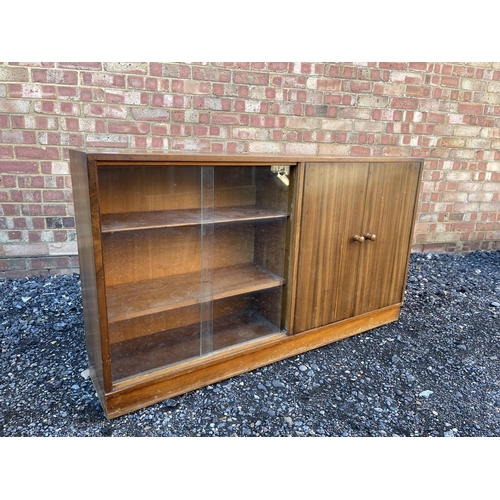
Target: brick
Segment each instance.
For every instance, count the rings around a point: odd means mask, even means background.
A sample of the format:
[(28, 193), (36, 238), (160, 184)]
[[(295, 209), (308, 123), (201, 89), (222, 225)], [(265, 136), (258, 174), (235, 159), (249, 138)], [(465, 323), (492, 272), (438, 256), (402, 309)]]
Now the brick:
[(371, 117), (371, 110), (367, 108), (360, 109), (356, 108), (341, 108), (339, 111), (339, 118), (350, 119), (369, 120)]
[(354, 130), (357, 132), (364, 132), (379, 133), (383, 132), (384, 128), (384, 124), (379, 122), (374, 122), (370, 121), (364, 122), (365, 121), (354, 122)]
[(105, 103), (115, 104), (144, 105), (149, 105), (149, 93), (145, 93), (136, 91), (114, 90), (109, 91), (105, 92)]
[(370, 156), (371, 154), (371, 149), (370, 147), (358, 146), (355, 145), (351, 147), (350, 154), (354, 156)]
[(316, 87), (317, 78), (309, 78), (302, 76), (277, 75), (271, 77), (271, 84), (277, 87), (290, 88), (304, 88), (315, 89)]
[(223, 70), (212, 68), (198, 67), (192, 68), (193, 79), (196, 80), (223, 82), (227, 83), (231, 81), (231, 71), (227, 70)]
[(57, 66), (62, 68), (83, 69), (89, 69), (98, 70), (98, 71), (102, 70), (102, 63), (100, 62), (59, 62), (61, 63), (57, 63)]
[(47, 254), (52, 256), (55, 255), (77, 255), (78, 251), (76, 242), (69, 242), (65, 243), (48, 243), (48, 250)]
[(0, 158), (8, 159), (12, 159), (14, 156), (14, 150), (12, 146), (0, 146)]
[(500, 103), (500, 93), (474, 92), (473, 97), (473, 101), (475, 102), (493, 105), (499, 105)]
[(16, 157), (20, 159), (60, 159), (60, 152), (58, 148), (52, 147), (42, 148), (44, 147), (34, 147), (16, 146), (15, 151)]
[(260, 141), (252, 141), (249, 145), (249, 153), (283, 153), (282, 145), (274, 142)]
[(233, 81), (234, 83), (254, 85), (269, 85), (269, 73), (245, 72), (235, 71), (233, 74)]
[(465, 145), (465, 139), (461, 138), (451, 137), (443, 137), (441, 141), (441, 146), (443, 147), (458, 148), (463, 148)]
[(441, 200), (444, 202), (463, 202), (467, 201), (468, 197), (468, 193), (452, 192), (442, 192), (441, 195)]
[(482, 149), (488, 149), (491, 147), (491, 143), (492, 141), (484, 139), (465, 139), (465, 144), (467, 148)]
[(420, 97), (429, 97), (430, 95), (430, 88), (428, 87), (422, 86), (408, 85), (406, 88), (406, 94), (407, 96)]
[(189, 138), (175, 139), (172, 140), (172, 149), (176, 150), (180, 150), (205, 152), (210, 151), (210, 141), (205, 139), (200, 139), (188, 137)]
[(85, 138), (86, 145), (90, 147), (109, 147), (128, 148), (128, 139), (126, 136), (114, 134), (88, 134)]
[(34, 111), (38, 113), (44, 114), (59, 115), (72, 115), (76, 116), (80, 115), (80, 104), (76, 103), (67, 102), (45, 101), (38, 101), (34, 103)]
[(31, 244), (21, 243), (23, 244), (7, 244), (3, 245), (3, 253), (5, 257), (22, 257), (41, 255), (39, 256), (48, 255), (48, 248), (47, 244), (43, 243), (39, 243)]
[(385, 69), (402, 70), (406, 70), (408, 67), (408, 63), (402, 62), (389, 62), (383, 63), (385, 62), (380, 62), (378, 65), (379, 68)]
[(346, 120), (327, 120), (321, 119), (319, 128), (322, 130), (345, 131), (349, 131), (353, 130), (353, 122)]
[(288, 70), (289, 63), (285, 62), (272, 62), (268, 63), (268, 69), (273, 72), (283, 72)]
[(336, 91), (340, 90), (341, 86), (341, 80), (329, 79), (317, 78), (315, 84), (315, 89), (323, 91)]
[(306, 106), (306, 115), (309, 116), (321, 117), (325, 117), (329, 116), (330, 111), (328, 111), (332, 108), (326, 105), (319, 105), (317, 106)]
[(176, 93), (195, 94), (210, 94), (211, 90), (211, 83), (202, 81), (178, 80), (172, 80), (172, 92)]
[(249, 116), (245, 114), (231, 114), (217, 113), (212, 116), (212, 123), (222, 125), (247, 125), (249, 122)]
[(372, 83), (364, 81), (348, 81), (344, 80), (341, 87), (343, 92), (360, 93), (370, 93), (372, 90)]
[[(105, 118), (124, 119), (127, 117), (127, 108), (124, 106), (116, 106), (96, 104), (83, 104), (83, 116), (92, 116)], [(132, 108), (133, 110), (137, 108)]]
[(148, 63), (128, 62), (112, 62), (110, 63), (104, 63), (104, 70), (111, 72), (127, 73), (140, 74), (148, 74)]
[(318, 155), (318, 145), (314, 144), (300, 143), (296, 143), (292, 142), (285, 145), (285, 154), (296, 155), (294, 154), (301, 155)]
[[(232, 132), (232, 136), (234, 139), (251, 140), (264, 141), (268, 141), (270, 132), (267, 128), (243, 127), (233, 127)], [(281, 129), (279, 132), (282, 133)]]
[(0, 81), (5, 82), (29, 82), (29, 71), (27, 68), (17, 67), (8, 67), (0, 66)]
[(455, 136), (466, 137), (479, 137), (480, 135), (481, 127), (475, 126), (455, 126), (454, 128), (454, 132), (453, 132)]
[(16, 130), (5, 130), (0, 132), (0, 142), (8, 144), (36, 144), (36, 136), (35, 132), (30, 131)]
[(428, 115), (427, 120), (428, 122), (433, 123), (444, 123), (446, 115), (444, 113), (440, 113), (430, 112)]
[(484, 106), (480, 104), (459, 103), (458, 106), (458, 112), (464, 114), (482, 114), (483, 112)]
[(288, 117), (286, 123), (288, 128), (311, 129), (316, 129), (320, 128), (321, 122), (322, 121), (318, 118), (294, 117)]
[(108, 122), (108, 132), (112, 133), (125, 134), (144, 134), (149, 133), (150, 129), (150, 123), (137, 123), (129, 122), (123, 121), (125, 122)]
[(483, 185), (483, 190), (486, 192), (492, 191), (494, 192), (498, 192), (499, 190), (499, 183), (497, 182), (485, 182)]
[(389, 98), (387, 97), (368, 95), (362, 95), (358, 97), (357, 102), (358, 106), (364, 107), (377, 108), (385, 108), (389, 102)]
[(456, 77), (448, 76), (445, 76), (441, 77), (441, 85), (448, 87), (453, 87), (458, 88), (460, 83), (460, 78)]
[(6, 99), (0, 98), (0, 112), (16, 114), (16, 113), (20, 113), (24, 114), (30, 112), (31, 105), (30, 101), (14, 99)]
[(418, 99), (408, 98), (394, 98), (390, 100), (390, 105), (392, 108), (413, 109), (417, 109), (419, 103)]
[(88, 86), (107, 87), (112, 87), (125, 88), (126, 84), (126, 80), (124, 75), (109, 74), (97, 73), (91, 73), (85, 72), (80, 74), (81, 84)]

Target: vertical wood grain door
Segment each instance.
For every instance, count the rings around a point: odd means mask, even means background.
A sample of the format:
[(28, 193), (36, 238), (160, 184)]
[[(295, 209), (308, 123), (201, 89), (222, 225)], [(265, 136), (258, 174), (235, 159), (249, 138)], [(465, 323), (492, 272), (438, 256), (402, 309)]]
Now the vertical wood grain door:
[[(297, 333), (401, 302), (403, 295), (418, 186), (420, 177), (420, 164), (409, 162), (365, 163), (314, 163), (306, 164), (298, 261), (296, 296), (293, 332)], [(363, 243), (354, 240), (355, 236), (364, 237)]]

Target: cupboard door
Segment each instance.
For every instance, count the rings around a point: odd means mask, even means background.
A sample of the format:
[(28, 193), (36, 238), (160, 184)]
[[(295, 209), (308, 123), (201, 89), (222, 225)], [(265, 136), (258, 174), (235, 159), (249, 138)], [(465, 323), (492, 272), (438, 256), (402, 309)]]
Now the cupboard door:
[(361, 245), (353, 241), (353, 236), (361, 232), (365, 205), (368, 170), (366, 163), (312, 163), (306, 165), (299, 250), (295, 313), (293, 332), (300, 332), (328, 324), (353, 315), (355, 306), (358, 263)]
[(384, 163), (328, 163), (306, 164), (299, 249), (295, 311), (293, 333), (301, 332), (402, 302), (420, 174), (420, 164), (416, 162), (388, 162)]
[[(389, 163), (371, 163), (369, 170), (364, 221), (360, 229), (365, 237), (365, 241), (360, 247), (359, 271), (354, 316), (402, 302), (406, 278), (408, 258), (410, 250), (415, 206), (420, 177), (420, 164), (411, 162)], [(374, 235), (374, 241), (366, 238), (367, 234)]]

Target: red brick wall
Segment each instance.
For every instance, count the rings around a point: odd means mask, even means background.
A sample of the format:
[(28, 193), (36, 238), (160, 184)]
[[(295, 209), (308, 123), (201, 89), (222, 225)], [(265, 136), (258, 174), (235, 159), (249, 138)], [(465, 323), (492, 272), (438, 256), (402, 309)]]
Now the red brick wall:
[(414, 241), (414, 251), (468, 251), (478, 249), (500, 249), (500, 63), (401, 63), (0, 63), (0, 277), (77, 271), (78, 263), (68, 162), (69, 148), (180, 150), (238, 153), (270, 153), (372, 156), (410, 156), (426, 158), (423, 184)]

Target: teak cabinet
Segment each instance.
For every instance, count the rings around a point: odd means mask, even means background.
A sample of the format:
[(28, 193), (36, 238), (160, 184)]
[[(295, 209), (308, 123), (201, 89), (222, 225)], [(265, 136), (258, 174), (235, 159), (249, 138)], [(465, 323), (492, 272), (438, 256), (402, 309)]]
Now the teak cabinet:
[(397, 320), (403, 300), (422, 165), (422, 160), (391, 158), (344, 158), (265, 156), (227, 156), (192, 154), (132, 154), (70, 151), (70, 159), (78, 242), (87, 348), (92, 381), (108, 419), (203, 386), (370, 329)]

